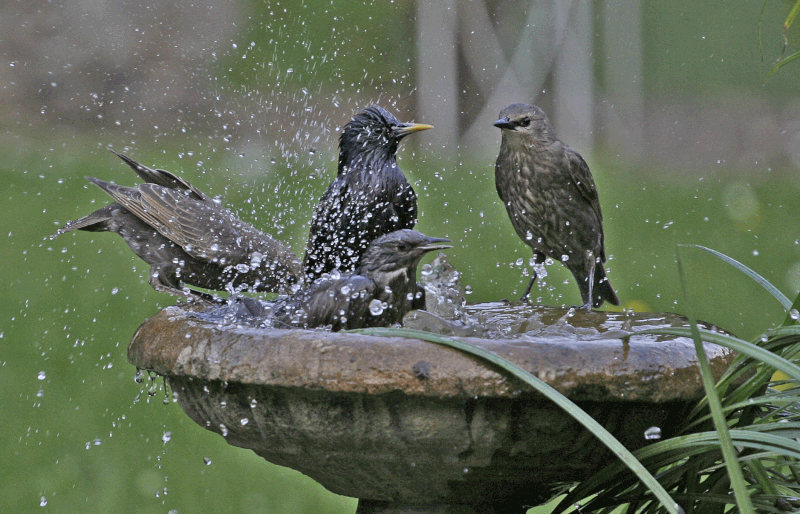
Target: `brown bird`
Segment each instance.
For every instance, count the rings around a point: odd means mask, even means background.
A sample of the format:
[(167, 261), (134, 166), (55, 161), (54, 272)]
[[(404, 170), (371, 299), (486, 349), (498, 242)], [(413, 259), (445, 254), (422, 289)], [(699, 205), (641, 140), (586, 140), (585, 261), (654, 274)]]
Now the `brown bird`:
[(303, 265), (309, 281), (333, 270), (348, 274), (354, 270), (371, 241), (396, 230), (413, 228), (417, 219), (417, 196), (396, 162), (396, 154), (400, 140), (413, 133), (433, 128), (429, 125), (401, 122), (389, 112), (377, 106), (371, 106), (355, 115), (345, 126), (340, 137), (338, 171), (336, 178), (321, 197), (313, 216)]
[(74, 230), (95, 232), (108, 231), (119, 233), (133, 252), (151, 266), (149, 282), (156, 290), (186, 297), (207, 299), (208, 295), (183, 287), (187, 285), (213, 290), (243, 291), (291, 292), (302, 279), (302, 264), (294, 253), (280, 242), (243, 221), (183, 179), (165, 170), (149, 168), (124, 155), (114, 152), (146, 182), (135, 187), (118, 186), (92, 177), (86, 177), (116, 201), (78, 220), (70, 221), (49, 238)]
[[(584, 308), (599, 307), (605, 301), (619, 306), (619, 300), (607, 277), (603, 264), (606, 260), (601, 210), (596, 187), (588, 166), (581, 155), (558, 139), (545, 113), (534, 105), (514, 104), (503, 109), (494, 125), (502, 130), (502, 139), (495, 169), (496, 188), (518, 235), (533, 251), (535, 261), (542, 264), (548, 256), (561, 262), (571, 271), (579, 287)], [(537, 277), (535, 270), (522, 298), (525, 302)]]
[[(266, 308), (271, 314), (274, 326), (280, 328), (297, 327), (308, 328), (330, 326), (334, 331), (367, 327), (386, 326), (400, 322), (405, 314), (412, 310), (417, 290), (416, 278), (417, 266), (424, 255), (431, 251), (449, 248), (447, 239), (429, 237), (417, 231), (405, 229), (392, 232), (372, 241), (353, 274), (341, 274), (336, 271), (329, 275), (324, 275), (313, 283), (289, 297), (279, 299)], [(250, 311), (258, 314), (262, 306), (254, 308), (252, 300), (247, 304)]]

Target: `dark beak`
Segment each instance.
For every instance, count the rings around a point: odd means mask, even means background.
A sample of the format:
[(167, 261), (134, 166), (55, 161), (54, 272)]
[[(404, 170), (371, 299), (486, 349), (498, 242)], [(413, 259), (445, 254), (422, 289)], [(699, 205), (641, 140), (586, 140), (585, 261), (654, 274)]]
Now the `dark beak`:
[(499, 128), (501, 129), (505, 129), (514, 130), (516, 126), (515, 125), (515, 124), (510, 121), (508, 117), (505, 117), (500, 119), (493, 123), (494, 126)]
[(400, 139), (408, 135), (416, 132), (431, 129), (435, 127), (425, 124), (407, 123), (403, 123), (393, 127), (392, 132), (393, 136), (397, 139)]
[(452, 245), (445, 245), (441, 243), (451, 242), (450, 239), (429, 237), (427, 242), (417, 247), (417, 249), (425, 251), (425, 252), (450, 248), (452, 248)]

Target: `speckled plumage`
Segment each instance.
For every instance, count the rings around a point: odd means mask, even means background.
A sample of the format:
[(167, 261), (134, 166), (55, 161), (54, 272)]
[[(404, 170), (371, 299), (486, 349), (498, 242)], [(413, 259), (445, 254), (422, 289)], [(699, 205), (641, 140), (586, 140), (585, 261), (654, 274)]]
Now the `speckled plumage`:
[(360, 112), (346, 124), (340, 136), (338, 174), (321, 198), (313, 216), (303, 265), (308, 279), (313, 280), (335, 269), (347, 274), (353, 271), (371, 241), (396, 230), (413, 228), (417, 219), (416, 194), (397, 164), (396, 153), (400, 140), (411, 133), (431, 128), (429, 125), (402, 123), (389, 112), (377, 106), (372, 106)]
[[(500, 111), (499, 120), (493, 124), (502, 130), (502, 140), (495, 168), (495, 176), (497, 191), (506, 208), (513, 226), (521, 239), (532, 248), (536, 262), (543, 262), (547, 256), (561, 262), (571, 271), (576, 280), (585, 307), (599, 307), (605, 301), (618, 306), (619, 300), (606, 276), (603, 264), (606, 260), (601, 209), (595, 184), (587, 164), (578, 153), (558, 139), (545, 113), (534, 105), (514, 104)], [(536, 277), (535, 272), (523, 298), (527, 296)]]

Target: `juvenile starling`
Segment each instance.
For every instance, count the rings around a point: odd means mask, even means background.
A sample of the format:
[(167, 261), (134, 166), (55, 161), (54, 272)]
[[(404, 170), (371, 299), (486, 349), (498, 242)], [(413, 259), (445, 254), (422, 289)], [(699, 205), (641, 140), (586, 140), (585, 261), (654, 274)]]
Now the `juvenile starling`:
[(204, 294), (184, 288), (184, 284), (211, 290), (289, 292), (302, 276), (302, 265), (294, 253), (280, 242), (240, 220), (202, 192), (181, 178), (167, 171), (144, 166), (124, 155), (117, 154), (146, 182), (135, 187), (118, 186), (92, 177), (86, 177), (112, 197), (115, 202), (77, 220), (68, 222), (49, 238), (74, 230), (97, 232), (108, 231), (119, 233), (133, 252), (151, 266), (148, 283), (158, 291), (193, 298), (207, 298)]
[(430, 237), (413, 230), (405, 229), (389, 233), (371, 242), (358, 264), (353, 274), (341, 274), (337, 271), (320, 278), (304, 289), (285, 299), (279, 298), (271, 307), (275, 327), (281, 328), (294, 327), (311, 328), (330, 325), (333, 330), (349, 329), (389, 325), (400, 322), (405, 314), (412, 309), (412, 304), (417, 291), (416, 278), (417, 265), (427, 252), (452, 247), (444, 244), (448, 239)]
[[(595, 184), (587, 164), (580, 155), (557, 138), (545, 113), (534, 105), (514, 104), (503, 109), (494, 125), (502, 130), (502, 140), (495, 168), (496, 188), (518, 235), (533, 251), (535, 261), (542, 264), (547, 256), (561, 262), (571, 271), (579, 287), (584, 308), (599, 307), (605, 301), (618, 306), (619, 300), (606, 275), (603, 264), (606, 260), (601, 209)], [(537, 277), (534, 269), (533, 276), (521, 300), (526, 300)]]
[(303, 265), (308, 279), (313, 280), (334, 269), (347, 274), (354, 270), (370, 242), (383, 235), (401, 229), (412, 229), (417, 219), (416, 195), (397, 164), (396, 153), (400, 140), (409, 134), (434, 127), (428, 125), (400, 122), (389, 112), (377, 106), (372, 106), (358, 113), (346, 124), (340, 137), (339, 148), (338, 175), (321, 198), (313, 216)]

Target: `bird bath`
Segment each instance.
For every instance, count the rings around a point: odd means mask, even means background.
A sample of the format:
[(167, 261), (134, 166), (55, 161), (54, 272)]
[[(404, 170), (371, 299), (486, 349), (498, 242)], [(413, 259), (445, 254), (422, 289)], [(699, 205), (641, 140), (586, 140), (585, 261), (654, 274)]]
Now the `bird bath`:
[[(176, 394), (179, 405), (199, 425), (224, 436), (229, 444), (249, 449), (273, 463), (301, 471), (337, 494), (360, 498), (358, 513), (516, 513), (550, 499), (567, 485), (586, 478), (615, 457), (579, 423), (529, 387), (488, 364), (447, 347), (412, 339), (369, 336), (319, 330), (279, 330), (208, 322), (177, 306), (165, 309), (142, 324), (129, 346), (128, 360), (137, 367), (164, 376)], [(576, 402), (631, 450), (645, 446), (654, 426), (665, 438), (681, 429), (691, 406), (704, 395), (693, 342), (686, 338), (636, 336), (624, 343), (622, 334), (658, 326), (685, 326), (687, 320), (674, 314), (577, 312), (570, 316), (565, 309), (494, 304), (467, 306), (470, 318), (482, 326), (478, 338), (468, 329), (462, 339), (513, 361)], [(706, 350), (716, 378), (724, 372), (733, 356), (729, 350), (707, 343)], [(437, 318), (412, 310), (406, 324), (424, 328)]]

